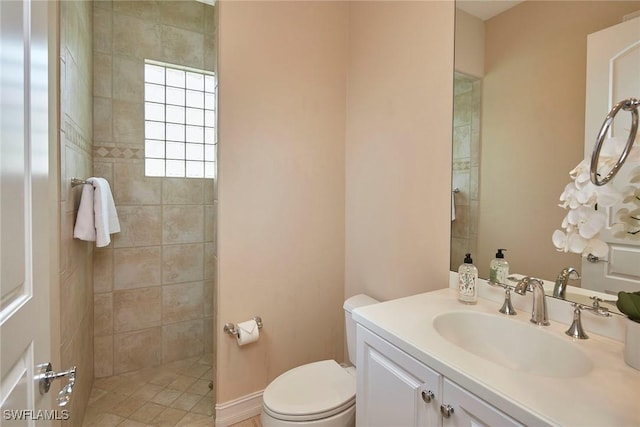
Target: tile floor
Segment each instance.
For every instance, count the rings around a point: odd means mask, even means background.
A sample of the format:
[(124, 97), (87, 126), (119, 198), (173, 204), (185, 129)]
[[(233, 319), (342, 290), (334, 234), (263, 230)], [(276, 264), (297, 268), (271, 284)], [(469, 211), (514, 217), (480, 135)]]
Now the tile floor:
[[(196, 357), (166, 364), (162, 366), (109, 377), (96, 379), (93, 386), (83, 424), (88, 427), (136, 427), (213, 426), (214, 395), (208, 384), (213, 380), (212, 355), (208, 354), (201, 357)], [(259, 418), (256, 424), (246, 424), (252, 420), (243, 421), (238, 427), (260, 427)]]
[[(211, 365), (213, 355), (209, 354), (201, 357), (196, 357), (166, 364), (162, 366), (95, 380), (83, 424), (86, 427), (183, 427), (214, 426), (213, 410), (214, 406), (214, 395), (208, 386), (214, 375)], [(259, 415), (229, 427), (262, 427)]]

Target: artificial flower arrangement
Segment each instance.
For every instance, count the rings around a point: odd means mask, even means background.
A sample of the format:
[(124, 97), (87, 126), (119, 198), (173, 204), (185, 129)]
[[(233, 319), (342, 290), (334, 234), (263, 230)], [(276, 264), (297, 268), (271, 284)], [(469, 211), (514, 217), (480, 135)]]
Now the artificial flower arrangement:
[(618, 298), (616, 304), (617, 308), (623, 313), (632, 321), (640, 323), (640, 292), (626, 292), (622, 291), (618, 293)]
[[(608, 245), (599, 238), (601, 230), (605, 227), (607, 218), (605, 209), (624, 203), (624, 207), (618, 209), (614, 215), (614, 221), (611, 232), (615, 238), (640, 239), (640, 188), (633, 184), (640, 183), (640, 166), (633, 167), (629, 175), (630, 185), (620, 191), (611, 185), (596, 186), (590, 180), (590, 159), (584, 159), (569, 173), (573, 181), (568, 184), (560, 196), (560, 207), (569, 210), (562, 223), (562, 230), (555, 230), (552, 236), (553, 244), (559, 251), (577, 253), (586, 256), (590, 254), (597, 257), (605, 256), (608, 252)], [(604, 142), (600, 155), (598, 172), (602, 177), (611, 170), (623, 151), (626, 140), (612, 136)], [(635, 144), (627, 157), (627, 163), (635, 163), (640, 165), (640, 151)]]

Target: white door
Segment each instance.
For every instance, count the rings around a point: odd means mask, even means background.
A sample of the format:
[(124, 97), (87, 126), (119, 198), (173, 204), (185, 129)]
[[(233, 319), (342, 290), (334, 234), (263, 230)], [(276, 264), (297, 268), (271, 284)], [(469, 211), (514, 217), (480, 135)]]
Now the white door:
[[(640, 17), (611, 27), (588, 36), (587, 77), (585, 131), (585, 157), (590, 158), (599, 131), (605, 117), (616, 103), (626, 98), (640, 98)], [(613, 209), (610, 209), (608, 226), (601, 234), (601, 239), (609, 244), (609, 254), (599, 262), (590, 262), (584, 257), (582, 263), (582, 287), (615, 294), (620, 290), (629, 291), (640, 290), (640, 245), (630, 240), (615, 239), (611, 236), (610, 229)], [(629, 131), (631, 114), (621, 111), (616, 115), (611, 136), (620, 136), (626, 141)], [(611, 182), (618, 188), (628, 185), (627, 175), (630, 165), (625, 165)], [(637, 139), (636, 145), (640, 143)]]
[(50, 361), (49, 320), (49, 245), (50, 227), (47, 213), (51, 196), (47, 192), (49, 175), (48, 96), (48, 66), (47, 1), (1, 0), (0, 5), (0, 269), (0, 423), (4, 426), (14, 425), (47, 426), (46, 415), (39, 411), (49, 408), (49, 395), (41, 396), (35, 378), (37, 364)]

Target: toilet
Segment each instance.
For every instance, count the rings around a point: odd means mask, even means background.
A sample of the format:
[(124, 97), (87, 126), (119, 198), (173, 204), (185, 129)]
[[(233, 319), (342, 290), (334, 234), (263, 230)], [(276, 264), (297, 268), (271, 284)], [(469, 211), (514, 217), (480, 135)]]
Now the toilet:
[[(306, 426), (321, 427), (353, 427), (355, 423), (356, 374), (354, 366), (344, 366), (333, 360), (324, 360), (296, 367), (280, 375), (269, 384), (264, 391), (261, 417), (262, 427)], [(348, 352), (350, 362), (355, 366), (356, 352), (356, 325), (351, 315), (354, 308), (378, 303), (378, 301), (366, 295), (361, 294), (349, 298), (344, 302), (345, 318)]]

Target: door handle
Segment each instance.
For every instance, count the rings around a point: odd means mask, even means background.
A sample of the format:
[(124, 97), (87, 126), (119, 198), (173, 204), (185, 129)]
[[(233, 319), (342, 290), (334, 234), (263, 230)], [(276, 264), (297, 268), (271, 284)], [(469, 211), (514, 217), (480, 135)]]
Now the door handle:
[(45, 363), (37, 366), (38, 373), (35, 378), (38, 382), (40, 394), (43, 395), (49, 392), (53, 380), (64, 377), (68, 377), (68, 383), (62, 388), (58, 394), (57, 399), (58, 406), (62, 407), (67, 405), (70, 401), (72, 392), (75, 384), (76, 372), (76, 367), (74, 366), (67, 370), (63, 371), (53, 371), (51, 363)]
[(586, 258), (588, 262), (592, 263), (605, 262), (609, 262), (606, 260), (600, 259), (599, 257), (594, 255), (591, 253), (589, 253)]

